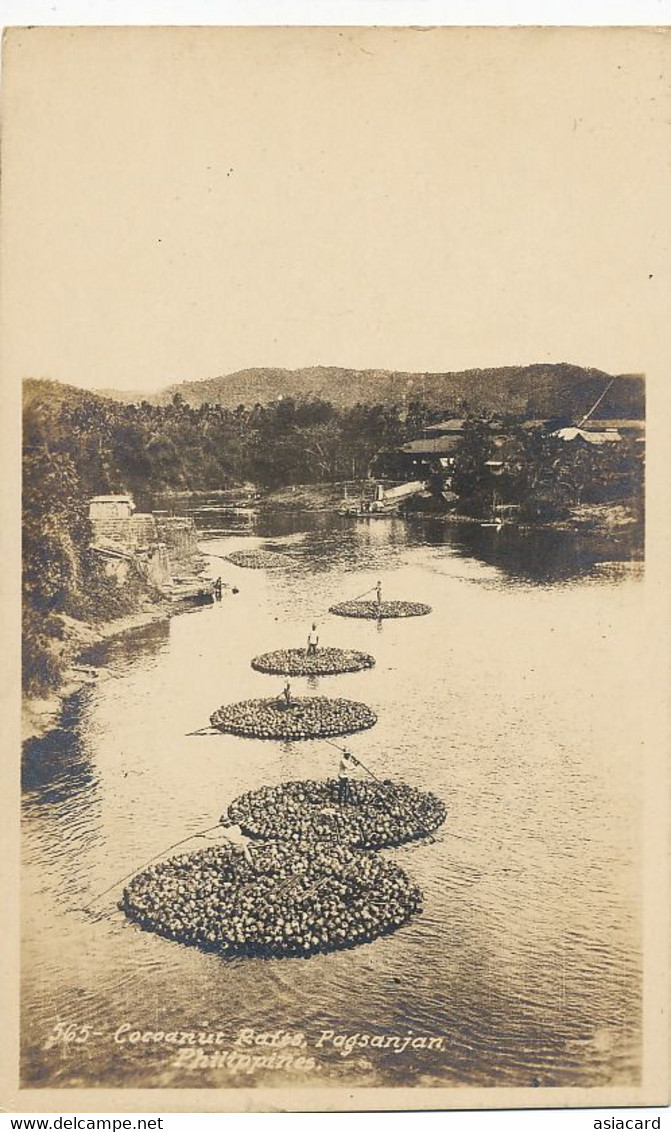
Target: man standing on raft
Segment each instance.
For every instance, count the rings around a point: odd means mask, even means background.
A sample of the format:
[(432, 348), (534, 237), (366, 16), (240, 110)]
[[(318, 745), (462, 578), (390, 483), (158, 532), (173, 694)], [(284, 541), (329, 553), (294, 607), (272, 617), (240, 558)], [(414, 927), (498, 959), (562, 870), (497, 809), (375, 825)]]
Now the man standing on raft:
[(339, 804), (344, 804), (350, 800), (352, 791), (350, 785), (351, 770), (360, 763), (352, 754), (343, 749), (338, 770), (338, 800)]
[(307, 655), (314, 655), (317, 651), (319, 641), (319, 637), (317, 631), (316, 623), (312, 623), (312, 627), (307, 639)]

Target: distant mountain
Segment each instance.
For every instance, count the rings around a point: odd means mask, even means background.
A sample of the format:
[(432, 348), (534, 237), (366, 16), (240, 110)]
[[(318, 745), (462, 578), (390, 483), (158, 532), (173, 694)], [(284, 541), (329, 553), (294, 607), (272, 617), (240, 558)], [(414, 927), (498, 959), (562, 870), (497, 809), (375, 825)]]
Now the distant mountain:
[(52, 408), (56, 405), (64, 404), (73, 405), (83, 404), (92, 399), (98, 400), (103, 399), (120, 400), (116, 395), (106, 395), (99, 391), (88, 391), (76, 386), (49, 379), (35, 378), (30, 378), (23, 381), (22, 386), (22, 398), (24, 411), (37, 408), (42, 405)]
[[(541, 364), (439, 373), (414, 373), (383, 370), (361, 370), (320, 366), (293, 370), (277, 368), (251, 368), (212, 378), (175, 384), (144, 398), (153, 404), (168, 404), (176, 393), (193, 406), (219, 403), (228, 408), (244, 405), (265, 404), (283, 398), (327, 400), (342, 408), (358, 403), (395, 405), (417, 401), (431, 409), (479, 413), (513, 413), (532, 418), (583, 416), (592, 406), (613, 376), (602, 371), (565, 363)], [(600, 406), (597, 416), (634, 418), (643, 417), (645, 409), (645, 386), (643, 375), (619, 375)], [(101, 395), (126, 402), (142, 400), (142, 395), (107, 390), (100, 390)]]

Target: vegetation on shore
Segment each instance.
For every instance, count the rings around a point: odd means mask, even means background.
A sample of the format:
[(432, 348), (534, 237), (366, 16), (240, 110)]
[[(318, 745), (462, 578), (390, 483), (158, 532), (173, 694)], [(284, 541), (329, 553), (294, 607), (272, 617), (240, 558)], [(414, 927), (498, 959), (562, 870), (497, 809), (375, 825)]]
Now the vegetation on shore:
[[(637, 440), (629, 438), (597, 444), (581, 441), (565, 441), (542, 427), (526, 429), (519, 423), (512, 423), (506, 430), (506, 439), (499, 445), (488, 421), (483, 419), (466, 420), (462, 439), (454, 455), (454, 464), (449, 473), (449, 487), (457, 495), (456, 508), (458, 513), (480, 518), (491, 512), (494, 491), (499, 502), (519, 506), (519, 519), (530, 522), (568, 520), (573, 509), (586, 505), (626, 505), (639, 522), (643, 522), (643, 492), (644, 464), (642, 447)], [(496, 473), (491, 472), (492, 460), (499, 464)], [(438, 494), (441, 483), (435, 485)]]
[(103, 622), (135, 612), (143, 602), (153, 597), (140, 576), (131, 576), (123, 588), (106, 576), (99, 562), (89, 549), (91, 533), (87, 517), (88, 489), (75, 460), (68, 452), (50, 450), (46, 445), (27, 449), (24, 454), (23, 477), (23, 527), (22, 531), (23, 599), (22, 663), (24, 691), (33, 695), (41, 695), (58, 685), (66, 668), (77, 653), (79, 642), (71, 622)]
[[(395, 451), (446, 413), (466, 409), (463, 404), (443, 405), (440, 411), (416, 400), (396, 406), (360, 403), (339, 408), (322, 399), (294, 400), (289, 397), (267, 404), (228, 409), (219, 404), (188, 405), (177, 392), (168, 405), (126, 404), (49, 381), (25, 382), (23, 492), (24, 688), (36, 696), (56, 687), (72, 654), (66, 619), (100, 622), (132, 613), (155, 597), (138, 575), (121, 587), (106, 576), (89, 548), (88, 500), (96, 494), (131, 492), (141, 510), (159, 493), (225, 492), (243, 484), (255, 485), (272, 505), (330, 509), (342, 501), (342, 482), (363, 482), (378, 451)], [(500, 500), (518, 505), (523, 521), (569, 521), (576, 507), (618, 508), (641, 525), (643, 509), (643, 460), (634, 440), (598, 446), (564, 443), (543, 430), (523, 430), (520, 417), (501, 421), (507, 435), (502, 471), (494, 481), (486, 463), (497, 453), (490, 423), (485, 417), (469, 417), (448, 472), (435, 475), (430, 482), (434, 495), (413, 505), (444, 512), (443, 488), (456, 494), (456, 511), (466, 516), (484, 516), (491, 508), (494, 487)]]
[(177, 394), (168, 405), (125, 404), (52, 381), (27, 381), (24, 390), (23, 507), (23, 684), (28, 694), (41, 695), (57, 686), (72, 655), (65, 618), (100, 622), (134, 612), (154, 596), (139, 576), (120, 587), (106, 576), (89, 548), (88, 499), (97, 494), (130, 492), (141, 509), (150, 507), (152, 498), (162, 492), (225, 491), (245, 482), (265, 488), (365, 476), (369, 463), (379, 446), (401, 444), (422, 422), (414, 417), (402, 422), (395, 411), (381, 406), (356, 405), (344, 412), (321, 400), (297, 403), (289, 399), (267, 406), (239, 407), (231, 411), (217, 404), (192, 408)]

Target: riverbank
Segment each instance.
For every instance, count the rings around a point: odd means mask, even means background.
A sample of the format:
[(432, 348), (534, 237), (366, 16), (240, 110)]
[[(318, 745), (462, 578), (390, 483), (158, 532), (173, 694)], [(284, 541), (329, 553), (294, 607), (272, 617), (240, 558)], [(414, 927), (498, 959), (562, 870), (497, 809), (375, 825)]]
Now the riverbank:
[(345, 485), (351, 497), (355, 498), (363, 490), (364, 480), (357, 484), (329, 483), (292, 485), (267, 492), (254, 505), (262, 510), (280, 510), (289, 511), (293, 510), (335, 512), (341, 506), (345, 497)]
[(589, 531), (601, 534), (606, 534), (627, 531), (632, 533), (638, 529), (642, 530), (643, 525), (642, 516), (638, 514), (633, 501), (625, 503), (609, 504), (581, 504), (571, 508), (569, 516), (564, 520), (553, 521), (550, 525), (556, 529), (576, 531)]
[[(598, 548), (599, 556), (616, 561), (643, 562), (645, 550), (645, 529), (642, 515), (633, 502), (625, 504), (581, 504), (571, 508), (567, 516), (560, 519), (526, 520), (505, 519), (501, 530), (516, 529), (523, 532), (553, 531), (588, 538), (593, 548)], [(430, 518), (438, 519), (448, 525), (481, 525), (483, 519), (450, 512), (433, 512)], [(417, 510), (412, 514), (419, 518), (428, 513)]]
[[(622, 502), (597, 504), (589, 503), (574, 505), (566, 517), (560, 519), (526, 520), (520, 525), (537, 528), (604, 534), (640, 532), (642, 537), (642, 519), (634, 499)], [(261, 510), (270, 510), (332, 512), (338, 510), (345, 497), (345, 485), (350, 498), (354, 498), (363, 490), (365, 480), (357, 484), (331, 483), (296, 485), (280, 488), (263, 495), (256, 505)], [(407, 507), (406, 514), (420, 516), (425, 515), (451, 523), (480, 523), (482, 519), (460, 513), (450, 507), (439, 508), (433, 496), (430, 506), (422, 505), (423, 501), (416, 500), (411, 508)]]
[(233, 499), (249, 499), (257, 497), (259, 492), (256, 486), (250, 483), (238, 483), (228, 488), (190, 489), (179, 489), (162, 491), (155, 494), (156, 500), (162, 500), (207, 499), (215, 498), (224, 500)]
[(106, 677), (105, 669), (79, 664), (80, 658), (87, 649), (106, 640), (159, 620), (168, 618), (176, 610), (168, 600), (144, 603), (139, 610), (112, 620), (94, 623), (63, 616), (64, 639), (63, 654), (67, 659), (61, 682), (44, 697), (24, 696), (22, 700), (21, 727), (22, 741), (39, 738), (60, 725), (64, 705), (67, 699), (88, 685)]

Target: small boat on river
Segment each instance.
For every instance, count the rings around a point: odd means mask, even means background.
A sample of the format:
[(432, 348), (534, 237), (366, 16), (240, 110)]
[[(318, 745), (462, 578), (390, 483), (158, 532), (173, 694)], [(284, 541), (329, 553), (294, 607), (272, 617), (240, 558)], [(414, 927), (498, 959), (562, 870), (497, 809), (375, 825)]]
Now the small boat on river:
[(350, 515), (365, 518), (388, 518), (397, 515), (403, 502), (415, 495), (426, 493), (426, 484), (422, 481), (410, 481), (395, 484), (381, 483), (372, 483), (368, 489), (363, 491), (358, 498), (349, 498), (345, 489), (345, 497), (337, 512), (342, 515)]

